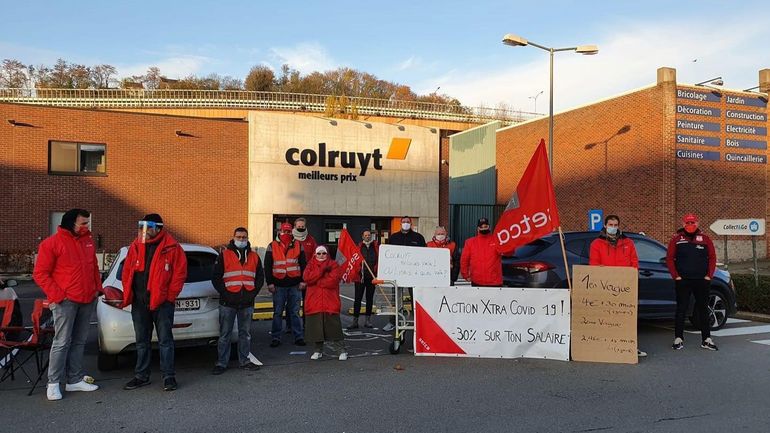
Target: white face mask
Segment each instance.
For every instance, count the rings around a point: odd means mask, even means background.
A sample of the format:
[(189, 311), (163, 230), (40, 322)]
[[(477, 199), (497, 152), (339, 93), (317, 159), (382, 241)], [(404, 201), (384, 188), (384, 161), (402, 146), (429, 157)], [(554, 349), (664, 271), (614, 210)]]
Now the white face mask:
[(446, 240), (446, 235), (436, 235), (435, 238), (438, 241), (442, 241)]
[(234, 240), (234, 244), (237, 248), (241, 249), (245, 248), (248, 244), (248, 241), (246, 240), (240, 241), (238, 240)]
[(403, 231), (407, 231), (410, 230), (411, 226), (411, 223), (403, 223), (402, 222), (401, 227)]

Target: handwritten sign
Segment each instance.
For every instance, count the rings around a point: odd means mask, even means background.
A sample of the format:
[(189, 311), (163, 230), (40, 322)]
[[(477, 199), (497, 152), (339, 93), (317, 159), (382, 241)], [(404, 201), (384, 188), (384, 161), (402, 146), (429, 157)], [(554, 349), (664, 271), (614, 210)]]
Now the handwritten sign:
[(377, 279), (396, 281), (397, 285), (401, 287), (414, 287), (418, 286), (431, 287), (448, 287), (450, 283), (450, 255), (448, 249), (440, 248), (428, 248), (412, 247), (384, 244), (379, 247)]
[(569, 360), (570, 334), (570, 291), (563, 289), (495, 288), (459, 286), (455, 287), (415, 287), (415, 326), (414, 341), (415, 355), (432, 356), (454, 356), (500, 358), (517, 358), (522, 357), (544, 359)]
[(636, 268), (574, 265), (573, 270), (572, 311), (572, 359), (578, 361), (621, 363), (637, 364), (637, 349), (638, 272)]

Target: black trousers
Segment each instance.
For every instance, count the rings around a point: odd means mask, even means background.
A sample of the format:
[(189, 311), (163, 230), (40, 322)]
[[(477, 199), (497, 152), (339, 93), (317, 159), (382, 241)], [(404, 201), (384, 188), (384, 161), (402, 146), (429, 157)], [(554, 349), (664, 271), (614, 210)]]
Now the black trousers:
[(372, 314), (373, 299), (375, 288), (372, 280), (366, 280), (363, 283), (359, 282), (355, 282), (354, 312), (353, 316), (357, 318), (360, 316), (361, 304), (365, 292), (366, 295), (366, 316), (371, 316)]
[(685, 318), (689, 304), (691, 293), (695, 298), (695, 302), (693, 311), (693, 315), (699, 319), (701, 329), (702, 341), (710, 337), (710, 329), (708, 309), (707, 305), (711, 281), (703, 279), (683, 279), (675, 281), (675, 285), (677, 306), (675, 320), (675, 336), (684, 339), (683, 335)]

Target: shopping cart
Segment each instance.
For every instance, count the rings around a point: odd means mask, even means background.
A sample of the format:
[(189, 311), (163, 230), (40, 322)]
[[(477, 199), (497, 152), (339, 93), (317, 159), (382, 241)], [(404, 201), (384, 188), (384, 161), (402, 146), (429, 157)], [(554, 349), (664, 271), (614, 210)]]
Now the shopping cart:
[(375, 279), (373, 282), (377, 288), (375, 292), (375, 305), (380, 306), (377, 315), (394, 316), (394, 336), (389, 348), (390, 354), (398, 354), (404, 342), (405, 336), (405, 332), (408, 330), (414, 331), (414, 317), (411, 313), (411, 297), (405, 297), (404, 288), (398, 286), (396, 281)]

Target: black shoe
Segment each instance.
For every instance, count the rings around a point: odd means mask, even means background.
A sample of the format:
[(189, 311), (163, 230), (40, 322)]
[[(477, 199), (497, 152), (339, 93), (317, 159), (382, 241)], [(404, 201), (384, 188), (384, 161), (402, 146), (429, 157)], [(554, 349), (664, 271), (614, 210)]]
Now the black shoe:
[(304, 339), (300, 338), (300, 339), (295, 340), (294, 344), (297, 346), (306, 346), (306, 343)]
[(275, 339), (271, 341), (270, 346), (272, 348), (278, 347), (281, 343), (280, 340), (275, 340)]
[(718, 347), (714, 344), (713, 340), (710, 337), (705, 340), (702, 343), (701, 348), (713, 351), (718, 351)]
[(223, 374), (226, 370), (226, 368), (218, 365), (217, 365), (213, 368), (212, 373), (214, 375), (219, 375)]
[(243, 370), (250, 371), (258, 371), (260, 368), (260, 366), (251, 362), (248, 363), (243, 365), (242, 364), (239, 368)]
[(164, 380), (164, 391), (173, 391), (177, 389), (177, 383), (174, 377), (169, 377), (165, 379)]
[(126, 390), (133, 390), (143, 386), (151, 384), (149, 379), (145, 380), (141, 380), (141, 379), (135, 377), (125, 385), (123, 389)]

